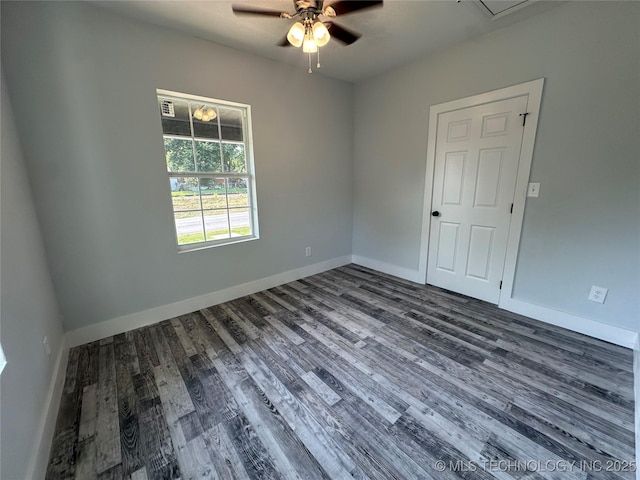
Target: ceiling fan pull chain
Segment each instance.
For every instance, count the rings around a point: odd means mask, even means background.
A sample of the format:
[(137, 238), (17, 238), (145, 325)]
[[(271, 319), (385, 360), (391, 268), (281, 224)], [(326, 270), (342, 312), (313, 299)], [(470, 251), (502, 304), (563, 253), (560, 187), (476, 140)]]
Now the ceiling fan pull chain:
[(312, 74), (311, 61), (311, 53), (309, 53), (309, 66), (308, 73), (311, 74)]
[(317, 67), (318, 69), (321, 68), (320, 61), (320, 48), (318, 48), (317, 55)]

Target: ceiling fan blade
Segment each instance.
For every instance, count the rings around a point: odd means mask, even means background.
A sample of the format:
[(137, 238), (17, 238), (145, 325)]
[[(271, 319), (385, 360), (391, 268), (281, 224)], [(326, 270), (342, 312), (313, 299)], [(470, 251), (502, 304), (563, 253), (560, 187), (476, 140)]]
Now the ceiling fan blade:
[(242, 5), (232, 5), (232, 9), (235, 14), (248, 15), (270, 16), (273, 17), (283, 17), (283, 12), (258, 8), (241, 6)]
[(361, 37), (361, 34), (354, 31), (349, 30), (336, 24), (332, 22), (325, 22), (325, 25), (329, 31), (331, 37), (347, 45), (351, 45)]
[(326, 9), (333, 9), (336, 16), (344, 15), (347, 14), (366, 9), (374, 8), (383, 6), (383, 0), (340, 0), (324, 8)]

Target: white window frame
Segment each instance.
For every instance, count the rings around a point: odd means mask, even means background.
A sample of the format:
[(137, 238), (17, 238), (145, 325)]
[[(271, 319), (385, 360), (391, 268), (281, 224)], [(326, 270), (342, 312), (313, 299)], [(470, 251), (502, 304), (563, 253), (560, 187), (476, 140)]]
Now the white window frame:
[[(251, 229), (251, 234), (247, 235), (227, 238), (180, 245), (178, 241), (178, 232), (175, 220), (175, 211), (173, 207), (173, 198), (171, 202), (171, 216), (174, 225), (176, 245), (179, 253), (194, 251), (225, 245), (240, 243), (259, 239), (258, 215), (256, 189), (251, 119), (251, 109), (250, 105), (160, 89), (156, 90), (157, 97), (161, 97), (181, 101), (201, 102), (204, 104), (235, 108), (243, 112), (242, 119), (243, 141), (223, 140), (219, 134), (220, 139), (201, 138), (195, 136), (192, 128), (190, 137), (175, 135), (166, 135), (162, 131), (163, 147), (164, 152), (164, 138), (176, 138), (183, 139), (190, 138), (194, 140), (213, 141), (222, 143), (241, 144), (245, 147), (246, 173), (218, 172), (167, 172), (167, 178), (175, 177), (220, 178), (246, 178), (247, 182), (250, 216), (249, 221)], [(230, 211), (227, 199), (227, 208), (215, 210), (226, 210), (230, 236), (231, 234)], [(203, 223), (203, 230), (206, 240), (206, 231)], [(164, 163), (166, 167), (166, 158), (163, 158)], [(160, 119), (162, 119), (162, 115), (159, 111)]]

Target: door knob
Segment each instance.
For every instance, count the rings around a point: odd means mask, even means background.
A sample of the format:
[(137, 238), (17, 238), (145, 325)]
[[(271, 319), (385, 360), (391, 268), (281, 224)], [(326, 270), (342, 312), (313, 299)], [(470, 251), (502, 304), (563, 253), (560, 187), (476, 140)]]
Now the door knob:
[(438, 211), (433, 211), (432, 214), (433, 217), (438, 217), (440, 216), (440, 212)]

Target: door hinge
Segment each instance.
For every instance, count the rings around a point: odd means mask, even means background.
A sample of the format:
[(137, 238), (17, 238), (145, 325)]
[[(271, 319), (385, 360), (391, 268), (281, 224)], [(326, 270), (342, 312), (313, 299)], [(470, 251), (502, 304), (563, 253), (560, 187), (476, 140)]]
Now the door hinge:
[(499, 289), (501, 290), (502, 288), (503, 281), (500, 281)]
[(526, 113), (522, 113), (518, 115), (523, 117), (523, 122), (522, 126), (524, 127), (526, 123), (526, 119), (529, 114), (531, 114), (528, 112), (524, 112)]
[(513, 209), (514, 205), (513, 202), (511, 205), (510, 212), (511, 214), (513, 213)]

